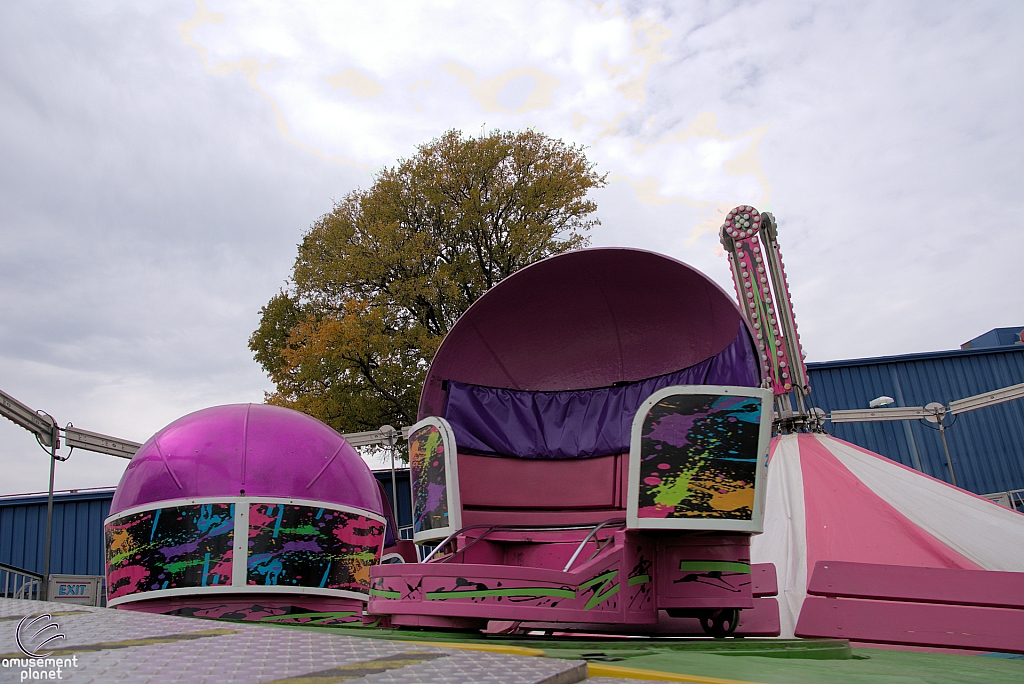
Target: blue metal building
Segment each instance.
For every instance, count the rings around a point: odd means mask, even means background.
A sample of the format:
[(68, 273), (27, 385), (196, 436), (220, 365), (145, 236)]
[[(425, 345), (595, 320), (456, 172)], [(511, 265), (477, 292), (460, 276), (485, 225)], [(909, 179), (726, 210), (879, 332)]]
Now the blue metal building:
[(986, 348), (1019, 344), (1024, 344), (1024, 326), (1019, 327), (1013, 327), (995, 328), (961, 345), (961, 349), (969, 349)]
[[(100, 489), (54, 495), (53, 518), (53, 537), (51, 541), (51, 574), (104, 575), (103, 540), (103, 522), (109, 512), (114, 489)], [(36, 573), (42, 573), (44, 565), (47, 509), (47, 494), (0, 498), (0, 562)]]
[(412, 538), (411, 528), (412, 524), (412, 502), (409, 469), (396, 469), (395, 478), (398, 491), (397, 502), (393, 492), (391, 474), (391, 470), (381, 471), (375, 471), (374, 474), (381, 483), (389, 499), (397, 509), (396, 521), (402, 534), (400, 536), (408, 539)]
[[(54, 494), (53, 527), (51, 545), (51, 574), (105, 575), (103, 551), (103, 521), (108, 516), (114, 488)], [(44, 564), (47, 508), (47, 494), (35, 494), (23, 496), (0, 497), (0, 563), (37, 573), (42, 573)], [(411, 526), (411, 500), (408, 469), (395, 471), (398, 491), (398, 524), (400, 528)], [(375, 471), (375, 475), (393, 501), (391, 471)]]
[[(895, 398), (895, 406), (923, 406), (931, 402), (947, 404), (951, 401), (1024, 382), (1024, 345), (1012, 344), (947, 351), (807, 364), (811, 390), (810, 403), (827, 411), (842, 409), (867, 409), (870, 401), (883, 395)], [(946, 418), (946, 435), (958, 486), (979, 494), (985, 494), (1024, 489), (1024, 400), (1019, 399)], [(899, 421), (895, 422), (826, 424), (827, 429), (836, 436), (944, 481), (950, 479), (940, 435), (934, 425), (923, 421)]]

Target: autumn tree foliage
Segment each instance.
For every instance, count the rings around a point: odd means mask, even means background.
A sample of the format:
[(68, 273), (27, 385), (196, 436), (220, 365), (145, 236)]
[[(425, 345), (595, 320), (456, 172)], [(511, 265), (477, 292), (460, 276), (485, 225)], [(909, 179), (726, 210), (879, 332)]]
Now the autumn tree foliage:
[(586, 232), (598, 222), (588, 191), (606, 184), (581, 149), (535, 131), (489, 133), (472, 138), (453, 130), (418, 148), (416, 155), (378, 173), (371, 187), (348, 194), (315, 222), (303, 237), (288, 285), (261, 309), (261, 323), (248, 342), (251, 351), (277, 387), (266, 401), (303, 411), (344, 432), (375, 429), (383, 424), (408, 425), (415, 421), (419, 396), (427, 367), (446, 332), (477, 298), (508, 275), (538, 259), (587, 245)]

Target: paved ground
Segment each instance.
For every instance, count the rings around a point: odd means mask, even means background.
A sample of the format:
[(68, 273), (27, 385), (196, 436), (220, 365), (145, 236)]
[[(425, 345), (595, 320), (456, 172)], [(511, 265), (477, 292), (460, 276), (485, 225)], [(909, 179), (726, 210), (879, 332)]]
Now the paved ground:
[[(752, 682), (772, 684), (987, 684), (1024, 682), (1024, 660), (1005, 654), (972, 655), (857, 648), (836, 640), (582, 639), (500, 639), (438, 633), (317, 627), (310, 625), (272, 626), (165, 616), (62, 604), (0, 599), (0, 683), (30, 681), (56, 681), (89, 682), (223, 682), (317, 684), (340, 682), (439, 683), (521, 683), (572, 684), (593, 676), (586, 684), (642, 684), (653, 680), (717, 684)], [(23, 616), (48, 612), (55, 626), (34, 637), (46, 621), (24, 626), (20, 632), (29, 651), (50, 651), (51, 662), (32, 662), (19, 651), (18, 636)], [(36, 649), (42, 639), (59, 631), (66, 637)]]
[[(416, 644), (256, 625), (226, 623), (52, 603), (0, 599), (0, 682), (45, 681), (49, 672), (71, 682), (183, 682), (324, 684), (346, 681), (405, 684), (427, 682), (443, 684), (469, 682), (523, 684), (572, 684), (587, 678), (586, 663), (579, 661), (466, 651)], [(22, 617), (28, 614), (49, 613), (65, 639), (57, 640), (35, 651), (32, 644), (59, 630), (51, 629), (32, 639), (45, 620), (20, 630), (31, 652), (51, 651), (52, 663), (32, 663), (18, 648), (17, 633)]]

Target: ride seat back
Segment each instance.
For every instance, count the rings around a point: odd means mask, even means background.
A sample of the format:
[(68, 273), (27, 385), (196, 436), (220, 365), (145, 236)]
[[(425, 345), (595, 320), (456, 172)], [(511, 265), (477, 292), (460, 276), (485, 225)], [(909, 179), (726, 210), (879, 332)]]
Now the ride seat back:
[(582, 459), (538, 459), (504, 458), (458, 453), (458, 473), (463, 525), (486, 524), (538, 526), (553, 526), (597, 523), (610, 518), (625, 516), (624, 491), (628, 473), (628, 453)]

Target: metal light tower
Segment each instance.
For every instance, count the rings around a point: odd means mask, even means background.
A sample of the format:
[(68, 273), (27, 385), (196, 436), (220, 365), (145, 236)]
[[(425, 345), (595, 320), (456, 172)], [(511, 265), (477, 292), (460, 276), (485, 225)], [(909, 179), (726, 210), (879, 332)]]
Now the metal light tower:
[(806, 399), (810, 392), (804, 358), (798, 334), (787, 280), (777, 239), (777, 225), (771, 213), (760, 212), (752, 206), (742, 205), (729, 211), (720, 230), (721, 243), (729, 255), (733, 278), (742, 313), (754, 332), (759, 353), (768, 377), (766, 381), (775, 394), (776, 428), (783, 432), (818, 427), (818, 415), (808, 411)]

